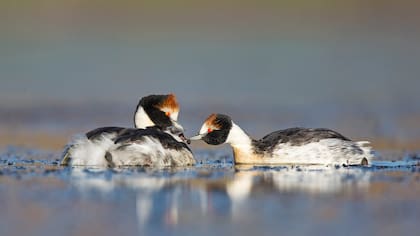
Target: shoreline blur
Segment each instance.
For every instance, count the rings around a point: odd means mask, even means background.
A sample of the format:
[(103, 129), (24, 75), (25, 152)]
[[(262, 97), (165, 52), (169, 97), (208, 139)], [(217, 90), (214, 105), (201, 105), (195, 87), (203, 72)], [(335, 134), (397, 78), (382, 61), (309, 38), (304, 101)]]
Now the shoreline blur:
[[(376, 112), (367, 113), (339, 110), (341, 109), (323, 110), (319, 109), (315, 112), (311, 110), (285, 109), (272, 110), (268, 109), (245, 109), (241, 106), (215, 105), (202, 106), (194, 108), (182, 105), (179, 120), (186, 130), (186, 136), (194, 136), (205, 118), (212, 112), (216, 112), (228, 114), (255, 139), (259, 138), (273, 131), (291, 127), (320, 127), (333, 129), (354, 140), (363, 140), (370, 141), (375, 150), (392, 150), (402, 152), (416, 152), (420, 150), (420, 114), (408, 112), (393, 113), (393, 116), (379, 116)], [(100, 105), (96, 104), (28, 107), (9, 109), (0, 109), (0, 147), (17, 146), (40, 149), (61, 150), (68, 141), (75, 135), (84, 133), (97, 127), (110, 126), (132, 127), (133, 105), (117, 104)], [(215, 148), (200, 142), (194, 142), (191, 147), (213, 149)]]

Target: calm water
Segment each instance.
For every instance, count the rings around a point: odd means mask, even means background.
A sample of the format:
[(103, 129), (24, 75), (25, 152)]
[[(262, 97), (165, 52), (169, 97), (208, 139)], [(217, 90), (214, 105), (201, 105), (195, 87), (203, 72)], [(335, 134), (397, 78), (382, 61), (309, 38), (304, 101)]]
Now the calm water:
[(344, 235), (416, 235), (420, 218), (420, 166), (408, 166), (409, 160), (395, 163), (388, 161), (378, 163), (390, 167), (357, 168), (306, 166), (279, 166), (273, 167), (233, 166), (230, 152), (202, 150), (195, 151), (199, 164), (194, 167), (171, 169), (128, 168), (120, 169), (94, 169), (57, 167), (57, 153), (9, 147), (2, 152), (0, 163), (0, 199), (2, 206), (0, 213), (0, 235), (122, 235), (193, 235), (197, 234), (210, 235), (220, 234), (229, 235), (254, 235), (263, 233), (267, 235), (323, 235), (327, 234)]

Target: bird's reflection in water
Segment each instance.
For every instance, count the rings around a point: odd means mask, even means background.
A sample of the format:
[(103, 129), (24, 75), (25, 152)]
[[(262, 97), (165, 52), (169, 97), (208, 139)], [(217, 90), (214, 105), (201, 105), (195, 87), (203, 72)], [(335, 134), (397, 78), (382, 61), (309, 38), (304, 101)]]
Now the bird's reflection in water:
[[(112, 194), (133, 194), (132, 201), (128, 201), (122, 206), (135, 209), (138, 227), (141, 233), (165, 232), (175, 227), (187, 229), (187, 227), (214, 224), (227, 224), (231, 225), (237, 222), (247, 222), (256, 219), (246, 219), (257, 216), (253, 213), (265, 204), (274, 204), (273, 209), (277, 209), (282, 200), (291, 196), (327, 196), (348, 191), (364, 191), (368, 189), (372, 172), (360, 167), (343, 168), (325, 167), (316, 166), (286, 167), (227, 166), (219, 168), (202, 167), (162, 170), (135, 169), (93, 170), (73, 168), (71, 174), (71, 182), (83, 194), (89, 194), (93, 191), (101, 193), (100, 197), (105, 199)], [(111, 203), (119, 203), (119, 198), (110, 199)]]

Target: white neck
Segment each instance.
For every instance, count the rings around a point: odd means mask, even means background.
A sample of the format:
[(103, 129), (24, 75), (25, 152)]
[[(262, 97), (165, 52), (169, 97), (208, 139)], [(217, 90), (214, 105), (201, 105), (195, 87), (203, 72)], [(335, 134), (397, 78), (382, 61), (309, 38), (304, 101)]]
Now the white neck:
[(264, 159), (264, 156), (259, 154), (255, 153), (252, 142), (252, 139), (238, 126), (232, 122), (232, 127), (227, 139), (225, 143), (229, 143), (232, 146), (233, 150), (235, 164), (247, 164), (264, 163), (268, 162)]
[(239, 126), (232, 122), (232, 127), (226, 140), (226, 143), (230, 144), (231, 146), (235, 148), (239, 148), (244, 151), (249, 152), (247, 151), (251, 152), (252, 148), (251, 146), (252, 144), (252, 140)]
[(149, 126), (153, 126), (155, 125), (144, 110), (142, 106), (139, 106), (138, 110), (136, 111), (134, 120), (135, 124), (135, 127), (138, 128), (143, 129)]

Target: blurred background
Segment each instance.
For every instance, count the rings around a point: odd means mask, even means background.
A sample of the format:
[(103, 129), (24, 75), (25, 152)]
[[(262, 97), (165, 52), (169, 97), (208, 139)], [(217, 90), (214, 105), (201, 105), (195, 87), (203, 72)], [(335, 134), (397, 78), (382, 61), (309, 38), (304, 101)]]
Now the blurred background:
[(140, 97), (153, 93), (175, 93), (181, 105), (180, 121), (187, 130), (187, 135), (195, 134), (206, 117), (213, 112), (230, 114), (236, 122), (256, 138), (272, 131), (293, 126), (320, 127), (332, 128), (352, 138), (370, 140), (375, 148), (411, 151), (420, 150), (420, 2), (405, 0), (398, 1), (376, 0), (282, 0), (166, 1), (154, 0), (136, 1), (28, 0), (24, 1), (1, 0), (0, 8), (0, 146), (14, 145), (59, 150), (76, 133), (102, 126), (117, 125), (132, 126), (132, 114)]

